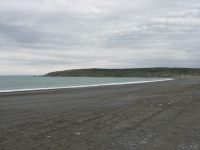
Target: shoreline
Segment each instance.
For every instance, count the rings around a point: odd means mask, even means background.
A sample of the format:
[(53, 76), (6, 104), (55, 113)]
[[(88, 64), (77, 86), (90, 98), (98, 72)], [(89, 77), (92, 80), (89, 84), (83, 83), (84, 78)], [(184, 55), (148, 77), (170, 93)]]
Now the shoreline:
[(175, 78), (174, 80), (163, 82), (154, 82), (143, 84), (130, 84), (92, 87), (69, 89), (47, 90), (4, 93), (0, 93), (0, 149), (20, 150), (25, 149), (51, 150), (55, 149), (62, 150), (91, 150), (114, 149), (118, 150), (143, 149), (161, 149), (165, 150), (172, 149), (191, 150), (200, 149), (200, 116), (199, 112), (200, 108), (200, 77), (186, 77), (184, 78)]
[(35, 91), (51, 90), (67, 89), (83, 88), (92, 87), (106, 86), (119, 85), (135, 84), (149, 83), (154, 82), (158, 82), (167, 81), (174, 80), (174, 78), (165, 78), (161, 79), (161, 77), (159, 80), (147, 81), (141, 81), (131, 82), (127, 82), (111, 83), (103, 84), (87, 85), (72, 86), (64, 87), (51, 87), (43, 88), (27, 89), (23, 89), (7, 90), (0, 90), (0, 93), (7, 93), (20, 92)]

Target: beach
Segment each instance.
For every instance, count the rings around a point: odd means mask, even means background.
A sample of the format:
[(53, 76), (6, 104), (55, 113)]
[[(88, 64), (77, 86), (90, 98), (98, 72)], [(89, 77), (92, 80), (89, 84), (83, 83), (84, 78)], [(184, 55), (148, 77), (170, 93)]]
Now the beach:
[(200, 77), (178, 77), (173, 80), (160, 82), (144, 83), (121, 85), (113, 85), (93, 87), (59, 89), (17, 92), (0, 93), (0, 150), (29, 150), (33, 149), (38, 150), (127, 150), (178, 150), (196, 150), (200, 149)]

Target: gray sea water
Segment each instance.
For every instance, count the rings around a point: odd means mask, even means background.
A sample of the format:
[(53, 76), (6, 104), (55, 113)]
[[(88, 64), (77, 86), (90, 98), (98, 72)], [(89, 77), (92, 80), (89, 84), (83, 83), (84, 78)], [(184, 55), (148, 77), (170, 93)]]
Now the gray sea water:
[(153, 78), (124, 78), (104, 77), (42, 77), (22, 76), (0, 76), (0, 92), (10, 92), (19, 91), (38, 90), (50, 89), (69, 88), (85, 87), (92, 86), (110, 85), (121, 84), (140, 83), (149, 82), (153, 82), (165, 80), (169, 80), (171, 79)]

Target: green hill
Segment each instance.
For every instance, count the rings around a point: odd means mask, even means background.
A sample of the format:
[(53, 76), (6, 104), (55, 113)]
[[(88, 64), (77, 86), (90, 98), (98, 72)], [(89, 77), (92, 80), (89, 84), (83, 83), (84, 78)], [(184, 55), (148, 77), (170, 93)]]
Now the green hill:
[(126, 69), (99, 69), (93, 68), (95, 69), (82, 69), (68, 70), (52, 72), (48, 73), (45, 75), (43, 76), (49, 76), (53, 77), (57, 76), (68, 77), (165, 77), (192, 76), (200, 76), (200, 68), (192, 69), (194, 68), (144, 68)]

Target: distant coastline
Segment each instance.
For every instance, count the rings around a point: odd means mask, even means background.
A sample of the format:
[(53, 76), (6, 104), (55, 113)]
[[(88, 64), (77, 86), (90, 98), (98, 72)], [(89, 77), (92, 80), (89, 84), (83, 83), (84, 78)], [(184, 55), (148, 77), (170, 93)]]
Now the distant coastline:
[(103, 69), (94, 68), (90, 69), (80, 69), (68, 70), (51, 72), (44, 75), (45, 76), (54, 77), (58, 76), (67, 77), (174, 77), (193, 76), (200, 76), (200, 68), (142, 68), (124, 69)]

